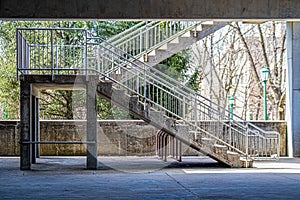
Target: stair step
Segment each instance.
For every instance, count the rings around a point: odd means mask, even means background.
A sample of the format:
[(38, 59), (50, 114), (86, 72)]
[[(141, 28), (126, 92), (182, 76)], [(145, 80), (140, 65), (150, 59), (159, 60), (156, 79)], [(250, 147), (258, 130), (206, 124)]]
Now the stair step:
[(249, 158), (248, 157), (248, 161), (245, 157), (241, 157), (240, 160), (242, 164), (242, 167), (245, 168), (252, 168), (253, 166), (253, 160)]
[(201, 140), (204, 141), (213, 141), (213, 139), (204, 137), (202, 137)]
[(187, 37), (187, 38), (191, 37), (191, 33), (192, 32), (188, 31), (182, 35), (181, 34), (182, 39), (183, 37)]
[(228, 149), (227, 154), (227, 160), (230, 162), (232, 167), (241, 167), (240, 154), (239, 154), (235, 152), (229, 151)]
[(174, 40), (170, 41), (170, 44), (178, 44), (179, 42), (179, 38), (177, 36)]
[(202, 31), (203, 27), (202, 28), (202, 24), (200, 24), (195, 27), (197, 28), (193, 30), (199, 32)]
[(205, 21), (200, 24), (204, 25), (214, 25), (214, 21)]
[(156, 55), (156, 51), (154, 50), (150, 52), (149, 51), (148, 56), (155, 56)]
[(167, 50), (168, 48), (168, 46), (169, 45), (165, 44), (161, 46), (157, 49), (162, 50)]
[(227, 148), (228, 150), (227, 146), (216, 144), (215, 143), (213, 148), (215, 149), (213, 149), (214, 153), (224, 155), (227, 153)]

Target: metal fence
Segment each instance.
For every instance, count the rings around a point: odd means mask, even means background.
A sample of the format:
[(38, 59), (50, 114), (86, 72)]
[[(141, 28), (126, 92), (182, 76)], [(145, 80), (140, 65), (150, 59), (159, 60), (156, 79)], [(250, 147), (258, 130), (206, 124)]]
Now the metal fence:
[(52, 75), (57, 74), (73, 74), (86, 72), (86, 51), (87, 47), (86, 45), (87, 31), (83, 29), (17, 29), (17, 63), (18, 69), (16, 70), (26, 74), (37, 74), (39, 75), (52, 73)]

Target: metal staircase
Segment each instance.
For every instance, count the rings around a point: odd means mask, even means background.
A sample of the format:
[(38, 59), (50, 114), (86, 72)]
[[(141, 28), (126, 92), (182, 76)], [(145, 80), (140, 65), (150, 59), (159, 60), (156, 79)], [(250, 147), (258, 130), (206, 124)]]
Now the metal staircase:
[[(17, 72), (24, 74), (50, 74), (54, 77), (63, 74), (85, 74), (87, 78), (91, 75), (97, 74), (101, 76), (97, 89), (98, 94), (153, 125), (166, 134), (176, 138), (193, 148), (231, 167), (250, 167), (254, 159), (277, 159), (279, 155), (280, 140), (278, 132), (266, 131), (236, 116), (234, 120), (229, 118), (230, 112), (177, 81), (157, 70), (147, 63), (143, 62), (121, 49), (97, 37), (89, 37), (87, 30), (77, 29), (21, 29), (17, 31), (18, 67)], [(74, 43), (66, 43), (64, 36), (76, 35), (77, 39)], [(125, 82), (119, 77), (127, 77)]]

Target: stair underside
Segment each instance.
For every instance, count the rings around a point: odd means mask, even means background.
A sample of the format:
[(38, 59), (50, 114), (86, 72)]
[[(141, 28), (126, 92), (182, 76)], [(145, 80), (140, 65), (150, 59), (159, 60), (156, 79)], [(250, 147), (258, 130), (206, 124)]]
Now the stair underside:
[(221, 23), (216, 23), (212, 25), (205, 25), (201, 31), (197, 31), (196, 38), (194, 35), (193, 31), (189, 31), (191, 32), (189, 37), (184, 37), (184, 36), (177, 38), (177, 42), (172, 42), (172, 41), (167, 44), (163, 45), (163, 48), (160, 48), (156, 49), (154, 55), (148, 55), (148, 62), (147, 62), (150, 66), (154, 66), (158, 64), (164, 60), (181, 51), (185, 49), (200, 40), (204, 38), (218, 30), (228, 24), (227, 22), (219, 22)]
[[(124, 90), (117, 90), (112, 88), (112, 82), (99, 82), (97, 89), (97, 93), (102, 97), (107, 100), (108, 100), (122, 108), (129, 111), (132, 114), (147, 122), (170, 135), (175, 137), (185, 144), (198, 151), (224, 164), (229, 167), (246, 167), (244, 162), (240, 160), (240, 155), (236, 153), (227, 151), (227, 147), (220, 145), (216, 145), (214, 141), (210, 139), (203, 138), (195, 140), (189, 132), (188, 127), (176, 123), (174, 119), (165, 116), (161, 113), (153, 110), (147, 106), (142, 105), (137, 97), (131, 97), (126, 94)], [(247, 167), (251, 167), (252, 162), (248, 162)]]

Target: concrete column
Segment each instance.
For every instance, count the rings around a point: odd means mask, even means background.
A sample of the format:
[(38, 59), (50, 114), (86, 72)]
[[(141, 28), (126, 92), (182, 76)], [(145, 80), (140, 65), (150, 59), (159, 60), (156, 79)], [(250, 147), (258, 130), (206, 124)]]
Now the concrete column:
[(90, 142), (95, 142), (92, 144), (87, 144), (87, 169), (97, 169), (97, 165), (98, 163), (97, 158), (98, 154), (97, 135), (98, 134), (97, 127), (97, 100), (96, 96), (97, 82), (95, 79), (91, 79), (87, 84), (86, 88), (87, 104), (87, 141)]
[(291, 157), (300, 157), (300, 122), (299, 124), (300, 114), (300, 22), (287, 22), (287, 55), (288, 65), (287, 78), (288, 82), (287, 89), (287, 110), (286, 114), (288, 131), (288, 138), (287, 136), (288, 144), (288, 155)]
[(21, 133), (20, 140), (21, 144), (20, 145), (20, 169), (23, 170), (30, 170), (31, 168), (31, 145), (29, 144), (25, 144), (22, 142), (30, 142), (31, 140), (30, 127), (31, 126), (30, 121), (30, 117), (31, 109), (30, 111), (31, 99), (31, 87), (30, 83), (21, 80), (20, 85), (20, 124), (21, 130), (20, 135)]
[[(31, 124), (30, 130), (31, 134), (31, 140), (32, 142), (36, 142), (37, 135), (35, 134), (37, 133), (36, 130), (36, 99), (34, 95), (31, 95), (31, 112), (30, 116)], [(35, 164), (36, 162), (36, 144), (32, 144), (31, 147), (32, 150), (31, 155), (32, 153), (31, 157), (32, 163)]]
[[(40, 102), (38, 97), (36, 97), (36, 141), (40, 142)], [(37, 144), (36, 147), (36, 158), (39, 158), (40, 156), (40, 144)]]

